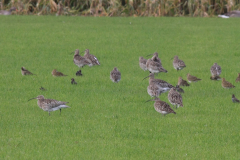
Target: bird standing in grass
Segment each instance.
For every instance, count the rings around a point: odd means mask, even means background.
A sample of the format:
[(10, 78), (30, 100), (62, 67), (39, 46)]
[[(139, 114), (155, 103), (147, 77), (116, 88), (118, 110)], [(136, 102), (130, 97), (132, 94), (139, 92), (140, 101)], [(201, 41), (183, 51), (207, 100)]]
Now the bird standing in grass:
[(65, 102), (59, 101), (52, 99), (45, 99), (43, 95), (40, 95), (35, 98), (30, 99), (27, 101), (33, 100), (31, 99), (36, 99), (38, 100), (37, 103), (39, 107), (45, 111), (48, 111), (50, 117), (50, 112), (53, 111), (60, 110), (60, 115), (61, 113), (61, 108), (67, 108), (70, 106), (65, 105), (70, 102)]
[(170, 90), (170, 89), (174, 86), (169, 83), (163, 80), (159, 79), (155, 79), (154, 77), (154, 73), (150, 73), (149, 76), (148, 76), (143, 79), (145, 79), (149, 77), (149, 85), (152, 84), (153, 84), (159, 88), (160, 90), (160, 94), (163, 93), (164, 93)]
[(187, 81), (182, 79), (182, 77), (179, 77), (178, 80), (178, 85), (181, 86), (190, 86), (190, 85)]
[(171, 104), (175, 106), (176, 104), (176, 110), (179, 106), (183, 107), (182, 98), (181, 94), (178, 92), (177, 92), (175, 87), (171, 88), (171, 89), (168, 94), (168, 99)]
[(212, 80), (221, 80), (221, 77), (219, 75), (221, 74), (221, 70), (222, 71), (220, 66), (216, 63), (214, 63), (214, 64), (210, 69), (211, 75), (213, 75), (209, 78)]
[(82, 76), (81, 70), (80, 70), (76, 72), (76, 76)]
[(52, 75), (57, 77), (64, 76), (68, 76), (63, 74), (64, 73), (58, 72), (55, 68), (52, 72)]
[(229, 82), (224, 79), (226, 78), (222, 78), (222, 87), (224, 88), (231, 89), (229, 88), (233, 88), (236, 87)]
[(240, 101), (236, 98), (234, 94), (232, 94), (232, 102), (236, 103), (240, 103)]
[(77, 83), (73, 77), (71, 80), (71, 84), (77, 84)]
[(147, 68), (149, 71), (149, 72), (154, 73), (167, 72), (165, 73), (169, 72), (167, 70), (163, 68), (161, 64), (155, 61), (155, 56), (151, 57), (153, 58), (147, 60), (146, 64)]
[(142, 57), (139, 57), (139, 64), (140, 68), (144, 70), (145, 72), (147, 69), (146, 63), (148, 61)]
[(181, 60), (177, 57), (179, 56), (175, 56), (173, 62), (173, 66), (177, 71), (180, 70), (181, 70), (186, 67), (185, 63)]
[(75, 65), (76, 64), (79, 68), (80, 66), (80, 68), (86, 65), (92, 66), (91, 62), (87, 59), (86, 58), (79, 55), (79, 49), (76, 49), (75, 52), (73, 61)]
[(240, 80), (240, 73), (238, 73), (238, 77), (236, 78), (236, 82), (239, 82)]
[(23, 67), (21, 67), (21, 71), (22, 75), (36, 75), (32, 73)]
[(187, 76), (187, 80), (191, 83), (192, 82), (196, 82), (202, 80), (198, 78), (194, 76), (193, 76), (188, 73)]
[(155, 97), (155, 99), (149, 100), (146, 102), (151, 101), (155, 101), (154, 106), (155, 110), (160, 113), (164, 116), (167, 114), (173, 113), (176, 114), (176, 112), (171, 108), (169, 104), (165, 102), (160, 100), (159, 98)]
[(151, 59), (153, 60), (153, 61), (158, 63), (162, 66), (161, 60), (158, 56), (158, 53), (156, 52), (154, 53), (146, 56), (154, 55), (153, 56)]
[(152, 83), (151, 82), (147, 88), (147, 90), (148, 94), (152, 97), (158, 97), (161, 93), (161, 88), (159, 88), (156, 84)]
[(121, 74), (119, 70), (118, 71), (117, 67), (113, 67), (115, 68), (110, 72), (110, 79), (114, 82), (118, 83), (121, 79)]
[(89, 53), (89, 49), (86, 49), (85, 51), (84, 58), (85, 58), (90, 61), (91, 64), (94, 65), (100, 65), (100, 63), (97, 58), (97, 57)]

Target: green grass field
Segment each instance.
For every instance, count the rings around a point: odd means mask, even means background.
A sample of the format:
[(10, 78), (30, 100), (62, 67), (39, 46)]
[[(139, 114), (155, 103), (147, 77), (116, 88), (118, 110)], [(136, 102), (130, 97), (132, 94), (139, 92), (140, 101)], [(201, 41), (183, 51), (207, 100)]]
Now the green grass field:
[[(240, 31), (240, 19), (196, 18), (117, 18), (34, 16), (0, 16), (0, 72), (1, 76), (0, 91), (0, 159), (141, 159), (207, 159), (240, 159), (240, 121), (239, 117), (240, 105), (232, 103), (230, 95), (234, 94), (240, 99), (240, 84), (236, 84), (235, 80), (240, 69), (240, 47), (239, 43)], [(154, 110), (153, 102), (144, 103), (151, 98), (147, 93), (148, 80), (141, 80), (149, 74), (141, 70), (138, 64), (138, 58), (156, 52), (158, 52), (164, 67), (169, 72), (159, 74), (155, 77), (167, 81), (172, 84), (176, 85), (179, 75), (186, 79), (186, 74), (189, 73), (203, 80), (184, 88), (183, 101), (184, 107), (176, 110), (177, 114), (170, 114), (164, 117)], [(73, 63), (73, 51), (78, 48), (81, 52), (88, 48), (91, 54), (97, 56), (101, 64), (100, 66), (86, 67), (82, 69), (83, 77), (76, 77), (75, 72), (80, 69)], [(37, 100), (27, 101), (39, 95), (43, 95), (47, 98), (64, 101), (68, 101), (71, 108), (63, 109), (60, 116), (59, 111), (51, 112), (51, 117), (37, 106)], [(221, 87), (221, 81), (210, 81), (210, 70), (215, 61), (222, 67), (222, 77), (236, 85), (236, 88), (227, 90)], [(186, 63), (187, 67), (178, 73), (173, 67), (171, 58), (176, 55)], [(109, 79), (110, 72), (115, 66), (122, 72), (122, 79), (118, 84), (114, 83)], [(21, 66), (23, 66), (38, 76), (21, 76)], [(54, 68), (68, 75), (67, 77), (52, 77), (51, 73)], [(168, 102), (167, 93), (160, 95), (161, 100)], [(71, 85), (71, 78), (75, 78), (78, 85)], [(42, 85), (47, 91), (38, 90)]]

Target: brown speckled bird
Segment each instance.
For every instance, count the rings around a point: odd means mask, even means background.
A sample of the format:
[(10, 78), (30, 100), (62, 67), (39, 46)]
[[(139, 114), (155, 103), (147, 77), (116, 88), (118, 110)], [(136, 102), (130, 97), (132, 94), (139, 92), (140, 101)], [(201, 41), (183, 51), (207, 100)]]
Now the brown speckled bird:
[(60, 115), (61, 113), (61, 108), (66, 108), (70, 106), (65, 105), (69, 102), (56, 101), (58, 100), (50, 99), (45, 99), (43, 95), (40, 95), (35, 98), (30, 99), (27, 101), (33, 100), (31, 99), (36, 99), (38, 100), (37, 103), (39, 107), (45, 111), (48, 111), (50, 117), (50, 112), (53, 111), (60, 110)]
[(215, 76), (219, 76), (221, 73), (221, 68), (217, 63), (213, 63), (215, 64), (210, 68), (211, 75), (214, 77)]
[(80, 68), (86, 65), (92, 66), (91, 61), (87, 59), (86, 58), (79, 55), (79, 49), (76, 49), (75, 52), (73, 61), (75, 65), (76, 64), (79, 68), (80, 66)]
[(171, 88), (171, 89), (168, 94), (168, 98), (169, 102), (173, 105), (176, 105), (176, 108), (180, 107), (179, 106), (183, 107), (182, 98), (181, 94), (178, 92), (177, 92), (175, 87)]
[(161, 90), (156, 84), (152, 83), (151, 82), (147, 88), (147, 91), (150, 96), (153, 97), (157, 97), (161, 94)]
[(187, 81), (182, 79), (182, 77), (179, 77), (178, 80), (178, 85), (181, 86), (189, 86), (190, 85)]
[(119, 70), (118, 71), (117, 67), (113, 67), (115, 68), (110, 72), (110, 78), (112, 81), (117, 83), (118, 82), (121, 80), (121, 74)]
[(84, 58), (88, 59), (89, 61), (90, 59), (91, 64), (94, 65), (100, 65), (100, 63), (97, 58), (97, 57), (89, 53), (89, 49), (86, 49), (85, 51)]
[(163, 93), (164, 93), (170, 90), (170, 89), (174, 86), (169, 83), (163, 80), (159, 79), (155, 79), (154, 77), (154, 73), (150, 73), (149, 76), (148, 76), (143, 79), (145, 79), (149, 77), (149, 85), (152, 84), (153, 84), (159, 87), (160, 89), (160, 94)]
[(55, 76), (59, 77), (62, 76), (68, 76), (63, 74), (64, 73), (58, 72), (55, 68), (52, 72), (52, 75)]
[(153, 60), (153, 61), (158, 63), (162, 66), (161, 60), (158, 56), (158, 53), (156, 52), (154, 53), (146, 56), (154, 55), (153, 56), (151, 59)]
[(179, 56), (175, 56), (173, 62), (173, 66), (177, 71), (180, 70), (181, 70), (186, 67), (185, 63), (181, 60), (177, 57)]
[(160, 113), (164, 116), (167, 114), (172, 113), (176, 114), (176, 112), (171, 108), (169, 104), (165, 102), (160, 100), (159, 98), (155, 97), (155, 99), (149, 100), (146, 102), (151, 101), (155, 101), (154, 106), (155, 110)]
[(231, 89), (229, 88), (233, 88), (236, 87), (229, 82), (224, 79), (226, 78), (222, 78), (222, 87), (224, 88)]
[(239, 82), (240, 80), (240, 73), (238, 73), (238, 77), (236, 78), (236, 82)]
[(232, 94), (232, 102), (235, 103), (240, 103), (240, 101), (236, 98), (234, 94)]
[(149, 71), (149, 72), (154, 73), (166, 72), (167, 73), (168, 71), (162, 67), (161, 60), (156, 56), (158, 55), (154, 55), (152, 58), (147, 60), (146, 64), (147, 68)]
[(180, 93), (184, 93), (184, 90), (182, 88), (181, 89), (179, 85), (176, 85), (176, 91), (178, 91)]
[(191, 83), (192, 82), (196, 82), (202, 80), (198, 78), (194, 76), (193, 76), (188, 73), (187, 76), (187, 80)]
[(23, 67), (21, 67), (21, 71), (22, 75), (36, 75), (32, 73)]
[(145, 72), (147, 69), (146, 63), (148, 61), (142, 57), (139, 57), (139, 64), (140, 68), (144, 70)]

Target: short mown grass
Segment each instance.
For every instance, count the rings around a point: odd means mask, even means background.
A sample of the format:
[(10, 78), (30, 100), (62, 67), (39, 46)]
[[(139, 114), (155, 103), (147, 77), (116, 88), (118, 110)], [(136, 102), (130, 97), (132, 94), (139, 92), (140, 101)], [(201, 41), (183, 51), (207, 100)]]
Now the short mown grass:
[[(239, 19), (195, 18), (97, 18), (92, 17), (14, 16), (0, 16), (0, 72), (1, 76), (0, 91), (0, 159), (145, 159), (239, 159), (240, 155), (240, 122), (239, 117), (240, 105), (231, 103), (231, 93), (240, 99), (239, 84), (235, 84), (235, 79), (240, 71), (240, 49), (239, 42), (240, 32), (239, 28), (240, 24)], [(189, 73), (203, 80), (184, 88), (183, 101), (184, 107), (176, 110), (177, 114), (170, 114), (164, 117), (154, 110), (153, 102), (144, 103), (151, 98), (147, 93), (148, 80), (141, 80), (149, 74), (141, 70), (138, 64), (138, 58), (158, 51), (164, 67), (169, 71), (155, 76), (175, 85), (180, 75), (186, 80), (186, 74)], [(69, 54), (77, 48), (83, 51), (88, 48), (100, 60), (101, 66), (86, 67), (82, 69), (83, 77), (76, 77), (75, 73), (79, 69), (73, 62), (73, 54)], [(71, 108), (63, 109), (60, 116), (59, 111), (51, 112), (51, 117), (37, 106), (37, 100), (27, 101), (39, 95), (43, 95), (47, 98), (68, 101)], [(210, 81), (210, 68), (216, 61), (222, 68), (222, 77), (236, 85), (236, 88), (228, 90), (221, 87), (221, 81)], [(180, 59), (184, 60), (187, 66), (184, 70), (178, 72), (173, 68), (171, 59), (177, 54)], [(121, 81), (116, 84), (109, 79), (110, 72), (116, 65), (123, 75)], [(38, 76), (22, 76), (20, 70), (23, 66)], [(51, 75), (52, 69), (56, 69), (69, 76), (57, 78)], [(167, 92), (159, 97), (168, 103)], [(78, 85), (71, 85), (71, 78), (75, 78)], [(47, 91), (38, 90), (42, 85)]]

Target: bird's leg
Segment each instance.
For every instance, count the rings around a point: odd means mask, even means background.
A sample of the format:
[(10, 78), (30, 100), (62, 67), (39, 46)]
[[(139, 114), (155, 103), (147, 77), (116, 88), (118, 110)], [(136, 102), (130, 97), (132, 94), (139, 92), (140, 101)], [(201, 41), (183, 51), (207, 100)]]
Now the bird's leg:
[(61, 107), (60, 109), (60, 116), (61, 114)]

